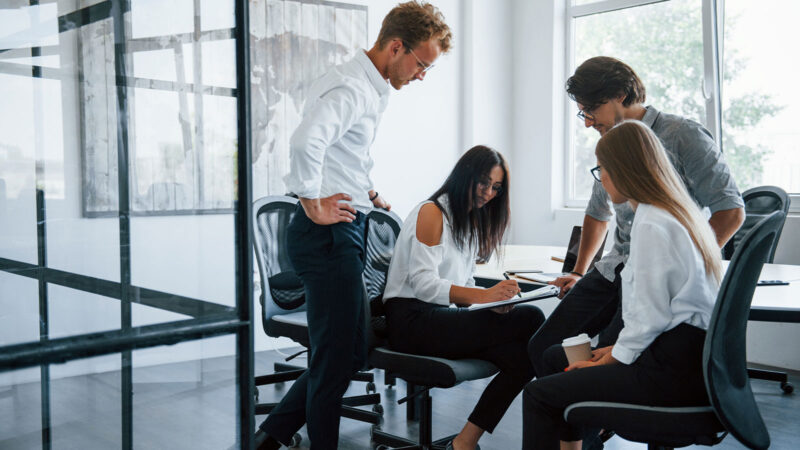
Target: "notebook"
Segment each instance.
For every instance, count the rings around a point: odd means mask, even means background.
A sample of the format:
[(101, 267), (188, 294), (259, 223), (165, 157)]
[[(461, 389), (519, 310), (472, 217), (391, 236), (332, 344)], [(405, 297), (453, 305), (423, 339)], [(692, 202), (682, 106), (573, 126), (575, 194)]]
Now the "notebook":
[(534, 301), (557, 296), (559, 292), (559, 288), (555, 286), (549, 285), (526, 293), (519, 297), (517, 296), (510, 299), (501, 301), (471, 305), (468, 309), (471, 311), (499, 307), (512, 305)]

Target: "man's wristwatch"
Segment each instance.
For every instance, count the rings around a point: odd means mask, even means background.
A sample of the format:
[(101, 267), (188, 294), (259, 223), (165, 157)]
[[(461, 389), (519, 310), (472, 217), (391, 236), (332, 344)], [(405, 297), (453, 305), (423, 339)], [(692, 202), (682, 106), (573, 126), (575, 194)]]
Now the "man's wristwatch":
[(370, 201), (373, 201), (378, 198), (379, 194), (376, 190), (374, 194), (374, 195), (370, 197), (369, 198)]

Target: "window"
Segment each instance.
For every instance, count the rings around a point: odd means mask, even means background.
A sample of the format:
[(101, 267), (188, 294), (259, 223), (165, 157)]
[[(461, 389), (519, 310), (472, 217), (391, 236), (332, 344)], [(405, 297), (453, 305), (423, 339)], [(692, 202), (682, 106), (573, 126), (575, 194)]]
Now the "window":
[[(781, 0), (783, 14), (777, 14), (746, 0), (729, 0), (723, 3), (710, 0), (573, 0), (568, 11), (567, 75), (571, 75), (581, 62), (593, 56), (602, 55), (614, 56), (631, 65), (643, 81), (647, 90), (647, 103), (663, 111), (681, 115), (699, 122), (711, 131), (721, 146), (741, 191), (763, 184), (775, 184), (792, 193), (800, 193), (800, 134), (792, 124), (793, 113), (800, 114), (800, 94), (785, 88), (800, 68), (800, 61), (786, 56), (781, 42), (791, 42), (791, 19), (800, 14), (800, 6), (788, 0)], [(565, 202), (568, 207), (582, 207), (590, 195), (592, 183), (588, 171), (594, 164), (594, 146), (600, 137), (595, 130), (586, 128), (573, 116), (577, 110), (571, 99), (567, 105), (567, 141), (565, 184)]]
[[(723, 25), (722, 118), (723, 146), (726, 157), (734, 170), (737, 182), (742, 190), (759, 185), (776, 185), (791, 193), (800, 193), (800, 129), (796, 121), (800, 114), (800, 93), (793, 87), (800, 70), (800, 61), (793, 50), (787, 49), (787, 44), (794, 41), (796, 21), (800, 14), (800, 3), (790, 0), (773, 0), (767, 8), (758, 2), (743, 0), (726, 0)], [(800, 199), (795, 196), (794, 203), (799, 206)]]

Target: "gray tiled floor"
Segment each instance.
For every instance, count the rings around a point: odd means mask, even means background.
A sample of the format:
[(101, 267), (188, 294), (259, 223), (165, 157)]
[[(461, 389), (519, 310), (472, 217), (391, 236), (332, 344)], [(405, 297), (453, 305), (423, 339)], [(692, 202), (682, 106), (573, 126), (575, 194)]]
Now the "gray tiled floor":
[[(134, 369), (134, 449), (227, 449), (234, 443), (236, 398), (234, 358), (228, 357)], [(53, 449), (97, 449), (120, 448), (120, 376), (118, 371), (100, 374), (53, 380), (51, 388), (51, 406)], [(37, 383), (0, 388), (0, 449), (41, 449), (41, 432), (40, 387)], [(773, 449), (795, 449), (800, 441), (800, 394), (782, 395), (776, 383), (755, 380), (752, 385), (763, 416), (771, 433)], [(451, 390), (434, 390), (434, 437), (455, 433), (460, 429), (487, 381), (464, 383)], [(403, 381), (397, 388), (388, 389), (384, 386), (382, 373), (377, 373), (377, 386), (385, 411), (384, 429), (396, 434), (415, 436), (418, 424), (405, 422), (405, 409), (394, 402), (405, 394)], [(519, 449), (521, 440), (521, 401), (518, 397), (493, 434), (484, 436), (480, 445), (487, 450)], [(341, 423), (340, 449), (370, 449), (370, 425), (345, 419)], [(282, 360), (276, 352), (262, 352), (256, 356), (256, 374), (269, 373), (273, 362)], [(261, 388), (261, 402), (278, 399), (289, 386), (287, 382), (279, 386)], [(642, 449), (646, 446), (614, 438), (605, 445), (609, 450)], [(717, 449), (744, 448), (730, 436)], [(365, 392), (365, 383), (353, 383), (348, 393), (360, 394)], [(793, 374), (792, 381), (800, 386), (800, 376)], [(258, 416), (257, 424), (266, 416)]]

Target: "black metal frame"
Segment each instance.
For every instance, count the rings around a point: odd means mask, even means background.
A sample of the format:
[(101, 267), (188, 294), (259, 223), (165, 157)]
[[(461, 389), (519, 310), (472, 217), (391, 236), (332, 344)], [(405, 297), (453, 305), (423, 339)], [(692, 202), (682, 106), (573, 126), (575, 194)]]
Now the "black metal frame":
[[(132, 373), (131, 352), (136, 349), (165, 345), (223, 335), (236, 334), (236, 357), (238, 420), (237, 439), (244, 450), (253, 448), (254, 421), (253, 388), (253, 333), (251, 189), (250, 169), (251, 164), (249, 63), (249, 20), (247, 0), (234, 0), (236, 25), (233, 31), (236, 43), (238, 144), (237, 172), (238, 182), (233, 211), (235, 222), (236, 308), (131, 285), (129, 176), (128, 169), (128, 89), (131, 85), (126, 76), (126, 34), (124, 16), (130, 9), (130, 0), (109, 0), (58, 17), (60, 32), (111, 17), (114, 29), (117, 113), (117, 147), (119, 178), (119, 210), (115, 215), (119, 218), (120, 282), (114, 282), (47, 267), (46, 210), (44, 191), (36, 191), (37, 237), (37, 265), (0, 257), (0, 271), (37, 280), (39, 288), (40, 340), (0, 348), (0, 371), (36, 366), (41, 366), (42, 449), (50, 449), (52, 445), (50, 433), (50, 364), (106, 354), (121, 353), (122, 449), (133, 449)], [(48, 308), (48, 287), (50, 283), (119, 300), (120, 304), (121, 325), (119, 330), (49, 339)], [(131, 323), (131, 303), (138, 303), (191, 316), (191, 319), (146, 326), (133, 327)], [(36, 185), (44, 181), (43, 166), (44, 154), (42, 142), (36, 141)], [(29, 75), (34, 78), (60, 78), (58, 72), (32, 64)], [(30, 54), (35, 57), (43, 54), (41, 47), (33, 47)], [(11, 68), (19, 65), (2, 63), (2, 68)], [(39, 5), (39, 0), (30, 0), (30, 6)], [(11, 72), (23, 74), (17, 66)]]

